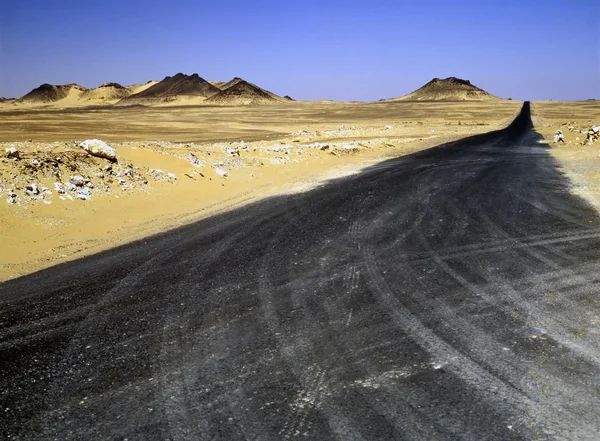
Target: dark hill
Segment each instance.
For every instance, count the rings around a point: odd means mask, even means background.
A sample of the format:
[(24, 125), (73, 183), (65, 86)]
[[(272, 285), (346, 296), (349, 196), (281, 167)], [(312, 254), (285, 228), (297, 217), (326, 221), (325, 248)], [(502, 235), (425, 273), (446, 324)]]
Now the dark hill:
[(208, 97), (217, 93), (221, 90), (196, 74), (187, 76), (181, 72), (172, 77), (168, 76), (158, 83), (136, 94), (130, 96), (122, 101), (127, 101), (141, 99), (159, 99), (163, 98), (172, 99), (182, 96)]
[(469, 80), (465, 80), (454, 77), (443, 79), (435, 78), (422, 87), (407, 95), (392, 100), (414, 100), (418, 101), (435, 100), (462, 101), (460, 100), (493, 100), (498, 98), (479, 88), (471, 84)]
[(220, 92), (208, 98), (205, 102), (209, 104), (238, 105), (271, 104), (283, 100), (276, 95), (244, 80), (240, 78), (235, 78), (229, 82), (229, 86)]

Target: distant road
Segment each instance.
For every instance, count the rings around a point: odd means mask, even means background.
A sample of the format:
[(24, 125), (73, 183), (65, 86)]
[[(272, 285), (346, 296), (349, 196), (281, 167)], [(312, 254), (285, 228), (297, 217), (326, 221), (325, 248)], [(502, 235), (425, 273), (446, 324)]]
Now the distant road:
[(600, 218), (592, 208), (569, 192), (569, 184), (531, 126), (528, 102), (510, 127), (376, 165), (359, 175), (340, 179), (304, 194), (273, 198), (155, 237), (0, 285), (0, 439), (254, 440), (327, 439), (504, 440), (559, 439), (598, 440), (600, 428)]

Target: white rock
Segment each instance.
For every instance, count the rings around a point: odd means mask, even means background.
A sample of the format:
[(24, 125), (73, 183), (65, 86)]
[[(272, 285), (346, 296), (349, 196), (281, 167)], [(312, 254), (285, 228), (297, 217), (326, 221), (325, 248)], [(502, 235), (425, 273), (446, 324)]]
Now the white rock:
[(65, 188), (63, 184), (59, 182), (55, 182), (54, 185), (55, 190), (59, 193), (65, 193)]
[(39, 190), (37, 184), (33, 183), (26, 185), (26, 193), (30, 195), (35, 195), (39, 194)]
[(80, 187), (84, 185), (85, 181), (85, 180), (82, 176), (78, 175), (75, 175), (70, 178), (69, 182), (74, 185)]
[(173, 173), (169, 172), (168, 175), (169, 178), (176, 180), (177, 178), (177, 176)]
[(10, 147), (5, 149), (6, 155), (7, 157), (11, 158), (11, 157), (15, 158), (19, 158), (20, 156), (20, 154), (18, 150), (14, 147)]
[(97, 139), (90, 139), (81, 143), (80, 147), (89, 152), (91, 155), (108, 159), (115, 160), (117, 155), (116, 150), (105, 142)]
[(225, 178), (226, 176), (227, 178), (228, 174), (226, 171), (219, 168), (216, 168), (215, 171), (217, 174)]
[(386, 127), (385, 125), (385, 129), (388, 130), (392, 129), (392, 126), (387, 125)]
[(78, 192), (77, 197), (82, 200), (86, 200), (90, 199), (91, 196), (89, 191), (87, 188), (83, 187), (78, 190)]
[(355, 145), (351, 145), (345, 144), (347, 145), (343, 145), (341, 148), (345, 150), (357, 150), (358, 148), (359, 147)]

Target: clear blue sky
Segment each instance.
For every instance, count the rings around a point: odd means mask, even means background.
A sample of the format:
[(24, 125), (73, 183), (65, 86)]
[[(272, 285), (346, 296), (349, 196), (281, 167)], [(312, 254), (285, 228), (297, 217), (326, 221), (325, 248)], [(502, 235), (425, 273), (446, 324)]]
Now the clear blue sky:
[(434, 77), (458, 76), (496, 95), (518, 99), (577, 99), (600, 98), (600, 21), (598, 0), (425, 0), (265, 1), (231, 0), (214, 1), (92, 0), (0, 0), (0, 96), (21, 96), (42, 83), (61, 84), (74, 82), (90, 88), (111, 81), (126, 84), (140, 83), (178, 73), (197, 73), (205, 79), (227, 81), (237, 75), (279, 94), (301, 99), (371, 100), (403, 95), (419, 87)]

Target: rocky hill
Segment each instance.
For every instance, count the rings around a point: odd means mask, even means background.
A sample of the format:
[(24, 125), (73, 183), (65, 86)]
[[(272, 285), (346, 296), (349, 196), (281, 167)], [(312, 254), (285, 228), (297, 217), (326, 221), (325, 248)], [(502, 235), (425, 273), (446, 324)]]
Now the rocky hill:
[(87, 89), (76, 84), (58, 85), (52, 85), (46, 83), (31, 91), (16, 101), (20, 103), (51, 103), (59, 101), (75, 95), (79, 96), (87, 90)]
[(206, 99), (205, 104), (232, 105), (248, 105), (271, 104), (281, 102), (283, 99), (275, 94), (237, 77), (224, 85), (222, 91)]
[(166, 76), (163, 80), (140, 92), (131, 95), (121, 100), (118, 104), (123, 104), (127, 105), (134, 104), (151, 104), (155, 102), (163, 102), (176, 101), (182, 99), (198, 97), (208, 97), (220, 92), (219, 88), (213, 85), (196, 74), (190, 75), (186, 75), (181, 72), (172, 77)]
[(102, 102), (118, 101), (131, 95), (131, 90), (117, 83), (112, 82), (110, 83), (106, 83), (96, 88), (86, 90), (81, 94), (80, 99), (86, 101)]
[(475, 100), (494, 100), (499, 98), (471, 84), (469, 80), (465, 80), (454, 77), (443, 79), (435, 78), (422, 87), (407, 95), (397, 98), (391, 99), (390, 101), (398, 100), (417, 101), (435, 101), (439, 100), (452, 101)]

